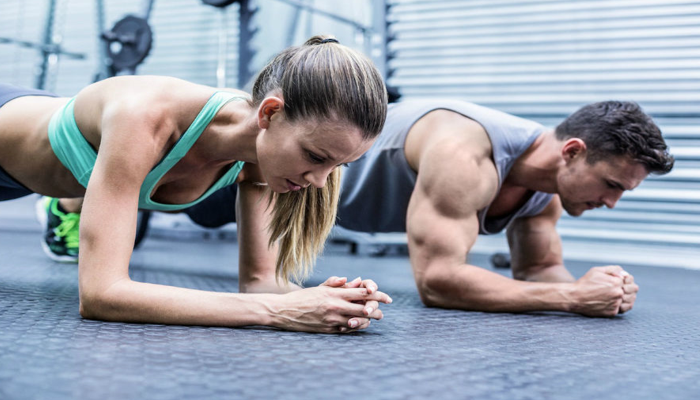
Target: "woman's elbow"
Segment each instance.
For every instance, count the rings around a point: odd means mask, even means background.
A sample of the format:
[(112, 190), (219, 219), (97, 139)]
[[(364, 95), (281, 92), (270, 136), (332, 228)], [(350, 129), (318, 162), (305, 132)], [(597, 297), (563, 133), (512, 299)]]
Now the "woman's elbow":
[(115, 314), (118, 314), (118, 304), (120, 296), (115, 293), (116, 285), (112, 285), (108, 288), (92, 288), (81, 285), (79, 293), (79, 311), (81, 316), (86, 319), (107, 320), (114, 320)]
[(100, 320), (102, 319), (106, 319), (106, 315), (105, 310), (109, 307), (105, 307), (105, 303), (108, 303), (108, 300), (98, 294), (81, 291), (79, 298), (79, 310), (80, 314), (83, 318)]

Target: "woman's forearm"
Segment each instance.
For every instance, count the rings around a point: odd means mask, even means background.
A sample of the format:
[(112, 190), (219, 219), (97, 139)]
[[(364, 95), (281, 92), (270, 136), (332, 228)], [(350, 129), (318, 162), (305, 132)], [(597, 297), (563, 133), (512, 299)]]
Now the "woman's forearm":
[(187, 325), (229, 326), (266, 325), (275, 326), (272, 306), (283, 301), (280, 295), (270, 294), (248, 294), (212, 292), (145, 283), (124, 279), (111, 285), (104, 293), (85, 295), (81, 293), (80, 304), (81, 315), (86, 318), (110, 321)]
[(282, 295), (276, 294), (248, 294), (211, 292), (136, 282), (126, 279), (115, 282), (103, 291), (81, 291), (81, 315), (86, 318), (110, 321), (169, 324), (240, 327), (238, 326), (263, 325), (298, 331), (330, 333), (350, 332), (368, 327), (370, 319), (382, 319), (383, 313), (375, 307), (367, 312), (365, 304), (391, 303), (391, 299), (385, 293), (365, 288), (344, 288), (344, 278), (335, 287), (329, 282), (339, 278), (333, 278), (318, 287), (299, 290)]

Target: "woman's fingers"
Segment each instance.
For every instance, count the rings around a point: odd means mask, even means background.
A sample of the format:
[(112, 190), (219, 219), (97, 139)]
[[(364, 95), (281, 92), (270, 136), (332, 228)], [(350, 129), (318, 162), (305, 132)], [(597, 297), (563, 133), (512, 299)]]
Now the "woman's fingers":
[(361, 280), (361, 285), (359, 286), (366, 288), (370, 294), (375, 292), (378, 290), (378, 286), (372, 279)]
[(368, 328), (371, 324), (371, 320), (366, 318), (352, 318), (347, 321), (347, 323), (344, 327), (343, 325), (338, 326), (338, 331), (341, 333), (351, 333)]
[(346, 283), (347, 282), (347, 278), (345, 277), (341, 277), (333, 276), (331, 277), (330, 277), (323, 283), (319, 286), (339, 287), (343, 287)]
[(355, 317), (348, 319), (346, 325), (348, 328), (355, 329), (364, 329), (362, 328), (368, 326), (370, 319), (368, 318), (364, 318)]
[(357, 288), (361, 286), (362, 282), (362, 281), (361, 277), (358, 277), (348, 282), (342, 287), (349, 288)]
[(334, 311), (342, 318), (359, 318), (358, 321), (362, 319), (379, 319), (383, 318), (383, 312), (378, 309), (373, 309), (368, 315), (366, 305), (362, 304), (358, 304), (349, 302), (345, 302), (341, 305), (334, 306)]
[(373, 301), (367, 301), (364, 305), (364, 310), (365, 315), (370, 316), (374, 312), (379, 309), (379, 305), (377, 301), (371, 300)]
[(336, 292), (336, 294), (345, 300), (350, 301), (355, 301), (359, 300), (364, 301), (372, 301), (372, 300), (384, 303), (389, 304), (393, 301), (387, 294), (380, 291), (369, 293), (366, 288), (357, 288), (355, 289), (347, 289), (340, 291)]
[(383, 314), (382, 310), (378, 309), (376, 309), (369, 315), (368, 316), (369, 318), (379, 320), (383, 319)]

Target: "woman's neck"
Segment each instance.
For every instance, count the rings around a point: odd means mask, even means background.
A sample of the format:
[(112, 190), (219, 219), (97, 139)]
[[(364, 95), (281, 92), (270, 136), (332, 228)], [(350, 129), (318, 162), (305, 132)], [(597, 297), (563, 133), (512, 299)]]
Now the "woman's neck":
[(257, 164), (257, 148), (256, 143), (260, 130), (258, 126), (256, 109), (252, 108), (247, 102), (239, 101), (233, 101), (222, 107), (210, 128), (211, 138), (207, 147), (211, 158), (223, 161), (243, 161), (247, 163)]

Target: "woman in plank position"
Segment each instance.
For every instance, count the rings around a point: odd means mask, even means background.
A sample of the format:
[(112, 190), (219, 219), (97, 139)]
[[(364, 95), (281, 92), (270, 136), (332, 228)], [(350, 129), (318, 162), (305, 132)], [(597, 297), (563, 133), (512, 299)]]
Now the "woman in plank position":
[[(236, 90), (221, 90), (167, 77), (141, 76), (115, 77), (88, 86), (72, 98), (57, 97), (49, 93), (0, 84), (0, 201), (37, 193), (56, 198), (84, 198), (80, 219), (79, 286), (81, 315), (86, 318), (110, 321), (231, 326), (268, 325), (285, 329), (316, 332), (350, 332), (368, 327), (370, 320), (383, 318), (377, 303), (392, 301), (371, 280), (347, 282), (345, 278), (331, 278), (318, 287), (301, 289), (289, 282), (287, 294), (261, 294), (269, 265), (276, 264), (276, 277), (285, 282), (290, 278), (298, 281), (307, 276), (334, 222), (339, 191), (339, 165), (356, 160), (370, 147), (383, 125), (386, 114), (386, 93), (380, 74), (366, 57), (339, 44), (335, 39), (317, 36), (276, 56), (260, 73), (250, 95)], [(219, 188), (238, 184), (240, 259), (240, 293), (217, 293), (131, 281), (128, 270), (134, 240), (138, 208), (173, 212), (197, 203)], [(65, 231), (77, 232), (78, 215), (69, 216), (54, 199), (47, 206), (58, 214), (65, 239), (77, 242), (78, 237), (66, 237)]]

